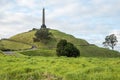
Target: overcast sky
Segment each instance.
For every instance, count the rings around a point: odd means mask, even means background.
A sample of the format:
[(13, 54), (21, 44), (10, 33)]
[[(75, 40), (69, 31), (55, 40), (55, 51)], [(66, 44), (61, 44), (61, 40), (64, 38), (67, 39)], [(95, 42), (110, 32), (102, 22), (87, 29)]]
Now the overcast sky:
[[(12, 36), (18, 33), (21, 33), (29, 30), (33, 28), (40, 28), (41, 24), (42, 13), (42, 8), (45, 7), (46, 9), (46, 24), (48, 28), (56, 29), (66, 33), (74, 35), (75, 37), (84, 39), (88, 41), (89, 43), (99, 45), (97, 46), (102, 46), (102, 42), (104, 41), (105, 36), (109, 35), (110, 34), (116, 34), (117, 37), (119, 42), (120, 42), (120, 0), (0, 0), (0, 38), (4, 38)], [(115, 48), (118, 50), (120, 50), (120, 43), (118, 43), (118, 44)]]

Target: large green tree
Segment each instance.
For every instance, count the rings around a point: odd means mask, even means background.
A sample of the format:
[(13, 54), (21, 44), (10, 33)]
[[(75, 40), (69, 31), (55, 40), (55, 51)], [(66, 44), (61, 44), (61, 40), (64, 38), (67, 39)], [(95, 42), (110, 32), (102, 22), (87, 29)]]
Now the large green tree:
[(71, 57), (75, 57), (80, 56), (80, 52), (72, 43), (68, 42), (65, 40), (60, 40), (57, 45), (57, 47), (56, 51), (58, 56), (64, 56)]
[(51, 38), (50, 37), (51, 33), (50, 33), (48, 28), (41, 28), (38, 30), (37, 31), (35, 34), (35, 36), (34, 41), (37, 42), (41, 41), (42, 42), (46, 43), (47, 40)]
[(116, 45), (118, 41), (116, 36), (114, 35), (116, 34), (112, 34), (110, 35), (109, 35), (105, 37), (105, 41), (103, 43), (104, 46), (109, 47), (111, 47), (114, 51), (114, 46)]

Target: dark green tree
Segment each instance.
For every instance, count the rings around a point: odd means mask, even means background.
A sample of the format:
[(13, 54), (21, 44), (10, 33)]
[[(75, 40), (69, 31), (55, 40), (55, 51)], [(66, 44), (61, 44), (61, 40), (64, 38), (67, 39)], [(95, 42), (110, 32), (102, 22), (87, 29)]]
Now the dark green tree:
[(80, 53), (78, 49), (71, 43), (67, 43), (67, 44), (64, 49), (65, 53), (66, 56), (69, 57), (75, 57), (80, 56)]
[(40, 41), (46, 43), (46, 41), (50, 39), (51, 33), (50, 34), (49, 29), (45, 28), (41, 28), (38, 30), (37, 31), (35, 34), (34, 42), (39, 42)]
[(116, 34), (112, 34), (107, 36), (106, 35), (105, 42), (103, 42), (103, 45), (106, 47), (111, 47), (114, 51), (114, 46), (116, 45), (118, 41), (116, 36), (114, 35)]
[(58, 56), (64, 56), (71, 57), (75, 57), (80, 56), (80, 52), (72, 43), (68, 42), (65, 40), (59, 40), (61, 41), (57, 44), (57, 48), (56, 51)]
[(65, 40), (60, 40), (58, 44), (57, 43), (57, 47), (56, 51), (58, 56), (65, 56), (64, 51), (65, 46), (67, 45), (67, 41)]

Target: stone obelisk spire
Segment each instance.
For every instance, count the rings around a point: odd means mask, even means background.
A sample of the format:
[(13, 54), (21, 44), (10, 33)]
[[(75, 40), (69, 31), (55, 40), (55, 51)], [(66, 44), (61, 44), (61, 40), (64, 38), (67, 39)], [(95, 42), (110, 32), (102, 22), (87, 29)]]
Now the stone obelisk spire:
[(45, 21), (45, 8), (43, 8), (42, 13), (42, 23), (41, 28), (46, 28)]
[(43, 22), (41, 23), (45, 24), (45, 9), (43, 7)]

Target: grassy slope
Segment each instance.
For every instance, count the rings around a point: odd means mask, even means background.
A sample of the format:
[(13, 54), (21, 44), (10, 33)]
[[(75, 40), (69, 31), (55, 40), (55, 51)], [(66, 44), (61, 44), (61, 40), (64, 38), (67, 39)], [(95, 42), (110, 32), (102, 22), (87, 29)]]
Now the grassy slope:
[(17, 52), (27, 56), (39, 56), (52, 57), (56, 56), (56, 51), (53, 49), (49, 50), (51, 49), (41, 49), (37, 50), (30, 50), (19, 52)]
[(0, 56), (4, 54), (3, 53), (0, 49)]
[(76, 45), (88, 45), (88, 42), (82, 39), (78, 39), (71, 35), (61, 32), (57, 30), (50, 30), (50, 31), (53, 35), (56, 40), (59, 41), (61, 39), (65, 39), (70, 42), (75, 44)]
[(81, 52), (81, 56), (90, 57), (120, 57), (120, 53), (119, 52), (107, 49), (98, 47), (96, 46), (78, 46), (78, 48), (79, 48)]
[(67, 34), (64, 33), (57, 30), (52, 30), (51, 28), (50, 32), (53, 34), (53, 38), (52, 40), (48, 40), (50, 41), (46, 44), (40, 43), (41, 42), (34, 43), (33, 40), (34, 35), (36, 31), (31, 31), (19, 34), (14, 36), (9, 39), (11, 39), (26, 43), (30, 43), (35, 45), (41, 49), (42, 47), (42, 49), (45, 48), (49, 48), (47, 49), (51, 48), (55, 48), (57, 43), (60, 39), (65, 39), (70, 42), (71, 42), (75, 45), (77, 46), (81, 53), (81, 56), (92, 56), (97, 57), (95, 56), (99, 57), (97, 56), (102, 57), (113, 57), (120, 56), (120, 55), (117, 51), (107, 50), (109, 49), (100, 48), (96, 46), (79, 46), (82, 45), (88, 45), (90, 44), (86, 41), (82, 39), (78, 39), (71, 35)]
[(75, 58), (55, 57), (26, 57), (16, 56), (18, 57), (12, 56), (4, 56), (0, 55), (0, 62), (1, 60), (0, 67), (0, 80), (120, 80), (120, 58), (93, 58), (91, 57), (87, 58), (83, 57), (79, 58)]
[(14, 50), (19, 50), (31, 48), (31, 46), (26, 44), (21, 43), (12, 41), (3, 40), (1, 41), (0, 42), (3, 46), (1, 47), (3, 48), (7, 50), (7, 49)]
[(30, 44), (33, 44), (33, 41), (34, 35), (36, 31), (28, 31), (30, 32), (26, 32), (18, 34), (10, 38), (10, 39), (22, 42)]

